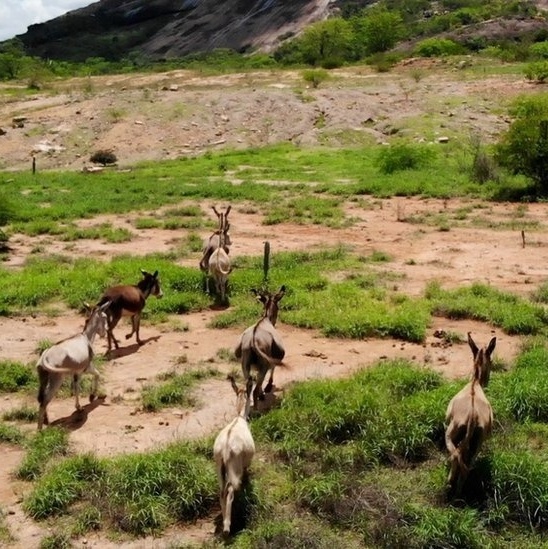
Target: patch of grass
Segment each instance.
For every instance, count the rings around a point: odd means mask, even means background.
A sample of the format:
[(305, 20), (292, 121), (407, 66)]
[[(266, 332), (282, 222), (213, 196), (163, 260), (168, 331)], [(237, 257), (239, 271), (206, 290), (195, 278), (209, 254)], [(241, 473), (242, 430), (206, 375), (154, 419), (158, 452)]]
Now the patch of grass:
[(0, 442), (3, 442), (13, 444), (22, 444), (26, 438), (19, 428), (11, 425), (8, 425), (4, 423), (0, 423)]
[(57, 428), (51, 427), (38, 432), (27, 441), (27, 453), (16, 472), (17, 478), (24, 480), (34, 480), (41, 476), (52, 457), (65, 455), (68, 451), (68, 435), (67, 431)]
[(61, 532), (57, 532), (48, 535), (43, 538), (40, 542), (39, 549), (69, 549), (73, 546), (70, 537), (67, 533)]
[(476, 283), (467, 287), (462, 287), (455, 290), (443, 290), (438, 282), (428, 284), (426, 291), (426, 298), (431, 302), (433, 314), (455, 319), (467, 318), (485, 321), (499, 327), (509, 334), (531, 335), (540, 333), (548, 322), (548, 314), (543, 307), (531, 303), (517, 296), (480, 283)]
[(52, 467), (42, 477), (24, 502), (24, 510), (35, 519), (39, 520), (65, 512), (71, 504), (82, 498), (90, 489), (93, 485), (98, 483), (106, 474), (105, 463), (91, 454), (84, 454), (66, 459)]
[(38, 418), (38, 407), (36, 406), (31, 407), (26, 404), (22, 404), (20, 407), (9, 410), (3, 413), (2, 419), (6, 421), (20, 421), (29, 423), (36, 422)]
[(191, 521), (208, 511), (217, 499), (217, 481), (210, 459), (199, 455), (188, 443), (177, 443), (160, 450), (143, 454), (131, 454), (109, 459), (100, 459), (90, 455), (71, 457), (50, 468), (46, 474), (38, 480), (33, 489), (24, 502), (25, 511), (36, 520), (70, 512), (77, 504), (81, 511), (75, 517), (73, 527), (77, 533), (96, 528), (100, 525), (137, 536), (159, 532), (167, 526), (180, 521)]
[(14, 537), (11, 533), (5, 519), (5, 514), (4, 510), (0, 508), (0, 542), (8, 546), (17, 540)]
[(171, 373), (169, 376), (164, 376), (164, 382), (160, 384), (145, 386), (142, 392), (142, 405), (144, 411), (151, 412), (156, 412), (165, 407), (174, 406), (193, 407), (196, 403), (195, 399), (192, 394), (193, 387), (201, 380), (218, 375), (218, 371), (212, 368), (189, 371), (182, 374)]
[(28, 365), (17, 362), (6, 360), (0, 360), (0, 392), (7, 393), (12, 393), (20, 391), (26, 391), (37, 386), (37, 378), (35, 369)]

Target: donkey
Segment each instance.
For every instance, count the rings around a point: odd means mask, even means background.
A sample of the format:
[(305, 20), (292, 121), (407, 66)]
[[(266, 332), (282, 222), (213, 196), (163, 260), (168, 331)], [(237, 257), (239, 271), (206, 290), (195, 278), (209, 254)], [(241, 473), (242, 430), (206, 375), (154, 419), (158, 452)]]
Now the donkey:
[(450, 470), (448, 482), (451, 491), (459, 495), (470, 471), (473, 462), (483, 442), (490, 434), (493, 422), (493, 415), (491, 406), (483, 390), (489, 381), (491, 365), (491, 356), (496, 346), (496, 337), (492, 338), (486, 348), (479, 349), (468, 332), (468, 342), (473, 354), (473, 373), (472, 380), (452, 398), (447, 408), (445, 442), (449, 452)]
[[(250, 375), (252, 366), (255, 366), (258, 372), (256, 384), (253, 394), (253, 405), (256, 410), (258, 399), (264, 399), (264, 392), (271, 392), (273, 385), (273, 374), (276, 365), (281, 363), (285, 355), (285, 351), (282, 341), (275, 328), (278, 312), (278, 304), (285, 294), (285, 286), (281, 286), (278, 292), (273, 295), (268, 292), (261, 292), (253, 290), (259, 301), (264, 305), (263, 314), (260, 320), (252, 326), (248, 327), (242, 334), (239, 342), (235, 350), (235, 357), (241, 360), (243, 375), (246, 380)], [(271, 374), (268, 382), (263, 392), (262, 384), (269, 369)]]
[(220, 489), (220, 500), (223, 522), (223, 533), (226, 537), (230, 532), (232, 508), (235, 492), (240, 489), (245, 474), (251, 462), (255, 452), (255, 444), (248, 423), (250, 408), (250, 397), (253, 385), (253, 379), (248, 376), (245, 389), (238, 388), (233, 377), (227, 376), (237, 396), (237, 417), (222, 429), (215, 440), (213, 449)]
[(119, 347), (119, 342), (114, 336), (113, 331), (122, 316), (130, 316), (132, 324), (132, 331), (125, 336), (127, 340), (135, 334), (137, 343), (140, 345), (143, 343), (139, 335), (141, 313), (144, 308), (147, 299), (151, 294), (160, 299), (163, 295), (161, 288), (157, 270), (152, 274), (142, 270), (143, 279), (135, 285), (120, 285), (111, 287), (106, 290), (98, 303), (98, 307), (108, 302), (109, 306), (106, 310), (108, 321), (108, 346), (107, 355), (112, 350), (112, 342), (117, 350)]
[[(222, 246), (227, 255), (229, 253), (229, 249), (232, 243), (229, 233), (230, 225), (228, 221), (228, 216), (231, 209), (231, 205), (229, 205), (224, 212), (219, 212), (214, 205), (212, 208), (216, 215), (218, 220), (218, 229), (208, 238), (203, 241), (203, 253), (199, 265), (202, 272), (207, 276), (209, 269), (209, 263), (212, 253), (217, 249)], [(225, 236), (222, 245), (221, 243), (221, 235)]]
[(92, 309), (86, 303), (86, 308), (90, 313), (85, 323), (83, 332), (59, 342), (43, 351), (37, 363), (37, 369), (39, 381), (38, 401), (39, 403), (38, 430), (41, 430), (44, 424), (49, 424), (47, 412), (47, 407), (59, 389), (65, 375), (73, 375), (72, 387), (75, 397), (75, 404), (76, 410), (80, 410), (79, 393), (79, 380), (82, 373), (89, 373), (95, 376), (89, 402), (94, 401), (97, 391), (99, 374), (92, 363), (93, 353), (92, 345), (96, 334), (104, 338), (107, 328), (107, 316), (105, 312), (111, 302), (107, 302)]
[[(227, 235), (223, 232), (219, 232), (219, 246), (211, 253), (208, 264), (208, 268), (209, 276), (212, 277), (215, 283), (216, 293), (220, 302), (224, 304), (226, 301), (226, 296), (228, 281), (228, 276), (232, 270), (230, 259), (227, 252), (225, 250), (225, 239)], [(207, 290), (209, 293), (209, 280), (206, 278)]]

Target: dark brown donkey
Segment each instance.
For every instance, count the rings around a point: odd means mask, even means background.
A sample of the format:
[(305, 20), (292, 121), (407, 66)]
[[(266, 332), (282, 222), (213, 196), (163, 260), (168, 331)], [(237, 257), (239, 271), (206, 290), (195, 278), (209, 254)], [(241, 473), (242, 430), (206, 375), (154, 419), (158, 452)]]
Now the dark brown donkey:
[(154, 295), (159, 298), (163, 296), (157, 271), (152, 274), (142, 270), (143, 278), (137, 285), (120, 285), (111, 287), (106, 290), (97, 305), (100, 306), (110, 301), (110, 305), (106, 310), (108, 322), (107, 335), (108, 333), (108, 349), (107, 353), (111, 351), (112, 343), (114, 343), (115, 349), (119, 349), (119, 341), (114, 337), (113, 331), (122, 316), (130, 316), (132, 324), (132, 331), (125, 336), (127, 340), (135, 333), (137, 344), (142, 345), (139, 335), (141, 313), (144, 308), (147, 299), (150, 295)]

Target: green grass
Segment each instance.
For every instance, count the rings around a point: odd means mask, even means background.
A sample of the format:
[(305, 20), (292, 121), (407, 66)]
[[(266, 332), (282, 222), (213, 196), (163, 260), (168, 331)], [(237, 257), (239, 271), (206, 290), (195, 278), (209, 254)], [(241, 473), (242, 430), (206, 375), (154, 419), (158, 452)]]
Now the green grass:
[(18, 444), (22, 444), (26, 438), (19, 428), (11, 425), (6, 424), (2, 422), (0, 425), (0, 443)]
[[(127, 172), (106, 171), (94, 176), (93, 185), (88, 184), (87, 175), (76, 172), (41, 172), (35, 176), (21, 172), (10, 173), (10, 190), (13, 213), (11, 231), (33, 234), (66, 235), (65, 239), (88, 238), (102, 238), (111, 241), (127, 240), (132, 237), (129, 231), (104, 225), (84, 230), (71, 227), (71, 222), (99, 214), (129, 214), (195, 200), (213, 200), (231, 202), (250, 202), (259, 206), (265, 203), (271, 204), (265, 222), (272, 224), (287, 221), (342, 227), (350, 222), (342, 213), (340, 199), (351, 195), (402, 196), (418, 195), (436, 197), (462, 196), (468, 194), (492, 198), (501, 188), (488, 184), (482, 186), (469, 182), (461, 170), (462, 154), (458, 147), (444, 155), (438, 155), (422, 168), (382, 174), (376, 166), (376, 159), (382, 147), (353, 147), (342, 149), (313, 148), (303, 149), (290, 145), (283, 144), (263, 148), (211, 153), (198, 157), (155, 163), (144, 163)], [(182, 209), (167, 210), (162, 224), (167, 227), (202, 228), (202, 217), (197, 205), (189, 204)], [(227, 173), (241, 183), (235, 184), (227, 178)], [(146, 227), (150, 221), (139, 221), (139, 227)], [(24, 200), (17, 200), (17, 196), (24, 196)], [(272, 181), (277, 185), (264, 185)]]
[(23, 480), (34, 480), (41, 476), (50, 461), (53, 457), (57, 457), (68, 454), (68, 432), (62, 429), (50, 427), (37, 433), (27, 441), (27, 452), (23, 460), (17, 469), (16, 476)]
[(89, 454), (69, 458), (50, 468), (46, 474), (40, 478), (24, 502), (24, 508), (29, 515), (38, 520), (70, 512), (71, 508), (76, 505), (87, 510), (86, 515), (77, 514), (74, 527), (81, 533), (87, 528), (96, 529), (99, 521), (103, 527), (108, 525), (115, 530), (138, 536), (162, 531), (167, 526), (176, 522), (192, 521), (209, 510), (217, 498), (217, 483), (212, 463), (186, 443), (180, 442), (147, 454), (133, 454), (107, 459), (101, 459)]
[(38, 406), (32, 406), (32, 407), (27, 404), (24, 404), (16, 408), (11, 409), (7, 411), (2, 414), (2, 419), (6, 421), (20, 421), (28, 423), (36, 422), (38, 418)]
[(0, 360), (0, 393), (12, 393), (37, 388), (37, 378), (35, 368), (22, 363), (8, 360)]
[(217, 376), (219, 373), (216, 369), (210, 368), (205, 369), (197, 369), (179, 374), (172, 372), (167, 375), (160, 376), (161, 382), (153, 385), (148, 385), (143, 388), (142, 393), (142, 406), (144, 411), (151, 412), (156, 412), (166, 407), (193, 407), (198, 403), (192, 393), (193, 387), (202, 380), (211, 377)]
[(454, 290), (443, 290), (438, 282), (428, 284), (426, 291), (426, 297), (431, 301), (433, 314), (455, 319), (466, 318), (485, 321), (504, 330), (507, 334), (533, 335), (538, 334), (545, 330), (548, 323), (548, 314), (544, 308), (508, 292), (504, 292), (488, 285), (477, 283)]

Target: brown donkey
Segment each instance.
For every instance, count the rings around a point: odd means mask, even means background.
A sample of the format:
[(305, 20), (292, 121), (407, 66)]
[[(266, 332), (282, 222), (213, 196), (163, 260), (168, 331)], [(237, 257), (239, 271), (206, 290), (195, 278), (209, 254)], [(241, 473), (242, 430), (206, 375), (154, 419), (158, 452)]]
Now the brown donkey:
[(478, 348), (472, 338), (468, 332), (468, 342), (473, 354), (473, 376), (471, 381), (453, 397), (448, 406), (446, 416), (447, 429), (445, 435), (446, 446), (449, 453), (450, 470), (448, 482), (451, 491), (459, 495), (470, 471), (473, 462), (483, 442), (490, 434), (492, 428), (493, 418), (492, 408), (483, 390), (489, 380), (491, 365), (491, 356), (496, 346), (496, 337), (492, 338), (487, 347)]
[(119, 341), (114, 337), (113, 331), (122, 316), (130, 316), (132, 323), (132, 331), (125, 336), (127, 340), (135, 333), (137, 344), (142, 345), (139, 333), (141, 313), (144, 308), (147, 299), (151, 294), (160, 299), (163, 295), (161, 288), (157, 270), (152, 274), (142, 270), (143, 279), (135, 285), (120, 285), (111, 287), (106, 290), (97, 305), (100, 306), (107, 302), (111, 302), (109, 306), (106, 310), (108, 321), (108, 349), (107, 353), (111, 351), (112, 343), (114, 343), (115, 349), (119, 349)]
[(265, 397), (262, 388), (262, 384), (267, 373), (270, 369), (270, 377), (264, 392), (270, 392), (273, 385), (273, 375), (275, 366), (281, 363), (285, 355), (285, 350), (281, 338), (275, 328), (278, 312), (278, 304), (285, 294), (285, 286), (281, 286), (278, 292), (274, 294), (254, 290), (258, 300), (263, 304), (263, 315), (259, 321), (245, 330), (241, 336), (239, 343), (235, 350), (235, 356), (241, 360), (244, 379), (248, 379), (251, 374), (251, 369), (254, 365), (258, 371), (256, 384), (253, 394), (253, 405), (256, 410), (258, 400)]

